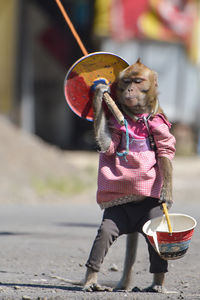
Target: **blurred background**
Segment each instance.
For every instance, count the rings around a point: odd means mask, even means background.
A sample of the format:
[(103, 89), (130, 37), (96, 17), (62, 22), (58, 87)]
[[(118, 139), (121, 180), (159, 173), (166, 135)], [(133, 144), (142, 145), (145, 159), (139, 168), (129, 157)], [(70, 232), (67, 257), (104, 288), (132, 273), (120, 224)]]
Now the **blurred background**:
[[(30, 300), (42, 295), (51, 297), (54, 290), (49, 274), (62, 276), (74, 279), (82, 278), (84, 264), (87, 258), (94, 235), (101, 218), (101, 212), (95, 201), (98, 161), (92, 123), (75, 115), (67, 105), (64, 95), (64, 79), (70, 67), (83, 55), (54, 0), (0, 0), (0, 233), (1, 243), (0, 254), (1, 276), (0, 293), (5, 295), (5, 299), (18, 299), (16, 295), (29, 295), (32, 290)], [(200, 131), (200, 0), (61, 0), (63, 5), (89, 53), (97, 51), (107, 51), (121, 56), (131, 65), (140, 57), (143, 63), (158, 73), (159, 93), (160, 102), (172, 125), (172, 129), (177, 141), (177, 150), (174, 162), (174, 211), (190, 214), (199, 221)], [(184, 263), (172, 268), (177, 275), (170, 276), (172, 284), (168, 290), (180, 289), (195, 294), (195, 299), (199, 299), (199, 264), (199, 234), (196, 234), (191, 251), (192, 255), (188, 256)], [(122, 271), (123, 253), (121, 246), (117, 243), (118, 250), (111, 251), (102, 274), (103, 279), (111, 263), (119, 262)], [(146, 268), (146, 258), (140, 257), (139, 272), (143, 272)], [(67, 289), (56, 289), (62, 299), (66, 298)], [(180, 297), (187, 299), (192, 297), (180, 293)], [(142, 278), (138, 275), (138, 287)], [(44, 286), (45, 282), (50, 284), (48, 289)], [(114, 278), (120, 277), (119, 271)], [(188, 289), (183, 285), (188, 284)]]
[[(138, 1), (128, 0), (63, 0), (62, 2), (88, 52), (101, 51), (107, 51), (121, 56), (131, 64), (140, 57), (144, 64), (158, 72), (160, 97), (160, 102), (164, 110), (173, 124), (173, 130), (177, 140), (177, 153), (188, 155), (199, 153), (200, 105), (199, 97), (200, 81), (199, 71), (200, 65), (200, 7), (199, 0), (142, 0)], [(0, 54), (0, 113), (25, 131), (38, 136), (47, 142), (66, 150), (95, 150), (95, 145), (91, 122), (79, 118), (69, 109), (64, 98), (63, 83), (67, 72), (73, 63), (83, 55), (54, 0), (0, 0), (0, 39), (1, 43)]]

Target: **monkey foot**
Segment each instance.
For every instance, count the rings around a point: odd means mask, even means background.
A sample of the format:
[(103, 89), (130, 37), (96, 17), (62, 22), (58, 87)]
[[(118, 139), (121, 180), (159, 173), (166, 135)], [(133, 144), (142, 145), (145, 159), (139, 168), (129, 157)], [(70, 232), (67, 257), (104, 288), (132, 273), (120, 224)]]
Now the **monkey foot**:
[(87, 284), (83, 287), (83, 291), (90, 292), (105, 291), (112, 292), (113, 290), (112, 288), (104, 286), (102, 286), (96, 283), (94, 283), (87, 285)]
[(117, 292), (118, 291), (123, 291), (128, 290), (128, 284), (123, 284), (122, 282), (122, 285), (120, 281), (116, 287), (115, 287), (113, 291)]
[(168, 291), (164, 286), (158, 285), (152, 285), (142, 290), (142, 292), (158, 293), (169, 294), (173, 293), (174, 294), (178, 292), (174, 291)]

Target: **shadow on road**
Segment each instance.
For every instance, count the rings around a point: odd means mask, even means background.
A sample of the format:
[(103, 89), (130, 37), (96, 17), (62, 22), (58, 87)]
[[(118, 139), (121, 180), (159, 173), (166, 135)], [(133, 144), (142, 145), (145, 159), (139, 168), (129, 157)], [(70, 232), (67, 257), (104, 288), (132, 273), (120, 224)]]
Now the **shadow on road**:
[(21, 283), (2, 283), (1, 281), (0, 286), (1, 287), (13, 287), (13, 288), (17, 286), (18, 287), (28, 287), (33, 288), (50, 289), (57, 289), (71, 291), (82, 291), (82, 288), (80, 287), (72, 287), (57, 285), (51, 285), (37, 284)]
[(30, 235), (30, 233), (24, 232), (16, 232), (4, 231), (0, 231), (0, 237), (1, 235), (4, 236), (5, 235), (10, 236), (25, 235)]
[(83, 223), (67, 222), (59, 222), (61, 223), (56, 223), (57, 226), (72, 227), (79, 227), (94, 228), (99, 227), (99, 224)]

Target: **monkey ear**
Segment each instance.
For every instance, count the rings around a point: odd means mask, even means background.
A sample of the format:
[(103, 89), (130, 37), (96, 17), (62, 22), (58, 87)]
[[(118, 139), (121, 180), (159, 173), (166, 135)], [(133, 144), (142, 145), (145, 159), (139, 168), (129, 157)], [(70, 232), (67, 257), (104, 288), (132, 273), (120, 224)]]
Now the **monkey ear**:
[(136, 63), (141, 64), (141, 58), (139, 57), (136, 62)]

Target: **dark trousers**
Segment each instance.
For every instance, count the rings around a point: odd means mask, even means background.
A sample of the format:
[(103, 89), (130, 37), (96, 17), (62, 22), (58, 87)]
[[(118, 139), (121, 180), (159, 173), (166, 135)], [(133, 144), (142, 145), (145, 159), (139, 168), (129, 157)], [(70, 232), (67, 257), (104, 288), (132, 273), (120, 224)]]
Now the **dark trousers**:
[(143, 234), (145, 238), (148, 245), (149, 256), (150, 262), (150, 273), (164, 273), (168, 271), (168, 263), (160, 257), (154, 249), (150, 244), (146, 236), (142, 231), (143, 225), (150, 219), (163, 215), (163, 213), (157, 199), (147, 197), (143, 201), (136, 203), (133, 202), (125, 204), (112, 207), (105, 209), (102, 222), (98, 230), (98, 232), (92, 247), (89, 258), (86, 264), (86, 266), (98, 272), (103, 261), (106, 255), (109, 248), (118, 237), (123, 234), (127, 234), (135, 232), (139, 232)]

